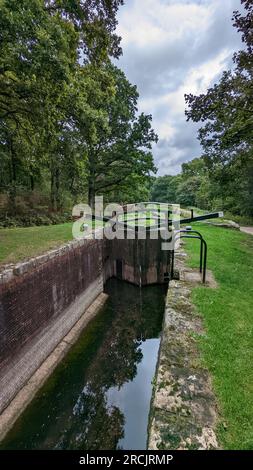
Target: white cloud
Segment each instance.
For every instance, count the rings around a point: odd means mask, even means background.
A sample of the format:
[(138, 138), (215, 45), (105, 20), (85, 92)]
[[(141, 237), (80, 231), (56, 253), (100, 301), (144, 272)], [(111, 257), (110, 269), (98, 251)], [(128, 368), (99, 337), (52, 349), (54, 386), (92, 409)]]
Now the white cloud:
[(200, 30), (205, 28), (208, 24), (209, 11), (212, 6), (207, 7), (203, 5), (198, 5), (193, 2), (184, 4), (180, 2), (165, 2), (154, 0), (138, 0), (133, 2), (132, 7), (128, 9), (126, 1), (125, 11), (122, 12), (118, 29), (123, 39), (123, 46), (132, 43), (139, 47), (144, 47), (152, 42), (152, 47), (163, 44), (163, 42), (170, 40), (174, 40), (184, 35), (186, 31), (190, 32), (197, 28)]
[(197, 138), (197, 128), (196, 124), (186, 122), (184, 113), (185, 107), (184, 94), (189, 92), (196, 94), (203, 93), (215, 81), (231, 62), (233, 51), (241, 47), (240, 36), (233, 27), (231, 19), (233, 10), (240, 8), (240, 0), (127, 0), (119, 13), (118, 33), (122, 36), (123, 55), (117, 64), (125, 71), (130, 81), (137, 85), (140, 95), (139, 110), (153, 115), (153, 125), (160, 138), (160, 143), (153, 149), (156, 163), (159, 169), (159, 174), (170, 173), (174, 174), (180, 170), (181, 163), (201, 154), (201, 150)]

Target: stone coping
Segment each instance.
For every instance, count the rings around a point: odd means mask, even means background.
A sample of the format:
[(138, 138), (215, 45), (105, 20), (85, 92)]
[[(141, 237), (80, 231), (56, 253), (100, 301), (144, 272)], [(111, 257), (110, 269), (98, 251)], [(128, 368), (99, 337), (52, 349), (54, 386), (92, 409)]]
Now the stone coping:
[[(154, 382), (153, 393), (149, 420), (148, 449), (153, 450), (210, 450), (219, 448), (215, 432), (218, 412), (209, 372), (203, 366), (198, 346), (197, 338), (205, 334), (202, 323), (202, 319), (198, 314), (191, 300), (192, 287), (197, 284), (185, 279), (183, 280), (174, 280), (170, 282), (167, 296), (163, 329), (156, 375)], [(185, 268), (189, 274), (189, 268), (184, 267), (182, 260), (182, 253), (180, 253), (177, 266), (181, 279)]]

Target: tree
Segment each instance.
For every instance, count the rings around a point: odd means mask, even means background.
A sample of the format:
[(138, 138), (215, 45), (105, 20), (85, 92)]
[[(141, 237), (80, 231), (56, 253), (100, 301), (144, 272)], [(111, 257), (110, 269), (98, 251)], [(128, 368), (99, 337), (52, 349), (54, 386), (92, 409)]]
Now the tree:
[(165, 175), (155, 179), (151, 192), (151, 199), (155, 202), (163, 202), (171, 204), (175, 204), (178, 203), (177, 198), (177, 189), (179, 184), (181, 180), (181, 176), (179, 175), (173, 176), (169, 175)]
[(206, 167), (205, 162), (203, 158), (195, 158), (189, 162), (183, 163), (182, 166), (182, 175), (187, 178), (188, 177), (199, 177), (203, 175), (206, 171)]
[(187, 178), (183, 179), (183, 175), (181, 181), (179, 184), (177, 188), (176, 198), (177, 202), (178, 203), (185, 207), (193, 206), (191, 207), (193, 207), (197, 205), (197, 194), (200, 188), (201, 182), (200, 178), (196, 176), (191, 176)]
[[(241, 212), (253, 215), (252, 182), (253, 166), (253, 36), (252, 32), (253, 20), (253, 5), (251, 0), (240, 0), (245, 9), (245, 14), (234, 12), (233, 19), (234, 25), (242, 34), (242, 38), (245, 48), (234, 55), (235, 70), (224, 72), (219, 82), (209, 89), (206, 94), (195, 96), (191, 94), (185, 96), (188, 107), (186, 111), (187, 120), (204, 123), (199, 132), (199, 138), (204, 150), (207, 166), (212, 169), (213, 173), (220, 176), (227, 183), (223, 188), (222, 194), (223, 204), (230, 198), (230, 209), (239, 205)], [(222, 171), (219, 170), (222, 165)], [(233, 182), (231, 186), (231, 177)]]
[(120, 45), (121, 38), (115, 33), (117, 23), (116, 16), (119, 6), (124, 4), (124, 0), (45, 0), (45, 10), (52, 16), (56, 18), (60, 17), (62, 21), (72, 25), (74, 30), (78, 32), (78, 43), (79, 59), (82, 64), (92, 63), (101, 64), (108, 60), (108, 56), (118, 58), (122, 52)]
[(135, 177), (145, 177), (156, 171), (151, 151), (152, 143), (157, 141), (157, 137), (151, 126), (151, 116), (143, 113), (137, 116), (137, 107), (138, 93), (136, 87), (130, 84), (121, 70), (111, 64), (106, 67), (105, 73), (112, 77), (114, 92), (97, 105), (98, 115), (101, 124), (96, 126), (94, 133), (87, 137), (86, 128), (83, 124), (82, 115), (79, 120), (80, 139), (82, 139), (84, 151), (87, 155), (88, 187), (88, 196), (90, 207), (94, 206), (95, 194), (107, 194), (112, 192), (120, 186), (122, 191), (130, 186), (134, 186)]
[[(100, 73), (94, 74), (94, 70), (102, 69), (109, 60), (109, 56), (117, 57), (121, 54), (120, 39), (115, 33), (117, 8), (124, 2), (120, 0), (18, 0), (0, 0), (0, 153), (5, 175), (2, 188), (6, 190), (6, 180), (15, 201), (17, 185), (33, 188), (36, 178), (42, 183), (44, 174), (50, 170), (51, 188), (51, 204), (54, 209), (60, 208), (60, 187), (62, 176), (66, 179), (66, 166), (70, 170), (71, 163), (69, 155), (73, 156), (70, 186), (73, 182), (73, 174), (77, 175), (77, 170), (80, 160), (74, 156), (73, 149), (80, 149), (73, 118), (72, 107), (73, 89), (82, 71), (82, 83), (86, 82), (86, 90), (84, 94), (79, 87), (80, 97), (75, 96), (85, 116), (86, 134), (90, 138), (89, 132), (93, 135), (96, 124), (101, 125), (101, 113), (98, 109), (95, 91), (100, 96), (101, 80), (95, 82)], [(91, 116), (97, 118), (92, 120), (92, 126), (88, 121)], [(112, 88), (110, 83), (108, 87), (111, 93)], [(94, 87), (91, 94), (91, 83)]]
[(8, 192), (14, 207), (17, 194), (25, 190), (33, 191), (35, 187), (47, 190), (51, 200), (50, 210), (59, 211), (70, 194), (75, 203), (88, 193), (89, 201), (93, 206), (95, 193), (105, 194), (108, 200), (115, 195), (126, 203), (135, 196), (145, 200), (149, 195), (150, 174), (156, 171), (152, 155), (152, 143), (157, 141), (157, 137), (151, 126), (151, 116), (137, 113), (138, 93), (136, 87), (129, 83), (123, 72), (111, 64), (111, 57), (118, 58), (121, 53), (120, 39), (115, 32), (117, 10), (124, 0), (13, 0), (0, 0), (0, 155), (3, 174), (0, 179), (1, 191)]

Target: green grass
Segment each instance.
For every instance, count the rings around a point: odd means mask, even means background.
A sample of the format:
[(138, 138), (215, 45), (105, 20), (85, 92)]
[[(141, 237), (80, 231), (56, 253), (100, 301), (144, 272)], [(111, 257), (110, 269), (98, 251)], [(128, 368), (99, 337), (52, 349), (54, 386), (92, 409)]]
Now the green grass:
[[(208, 243), (208, 268), (212, 270), (219, 285), (218, 289), (211, 289), (203, 287), (198, 287), (193, 290), (192, 299), (203, 319), (206, 333), (199, 341), (204, 363), (212, 374), (214, 389), (218, 402), (220, 417), (217, 431), (221, 446), (226, 449), (253, 449), (253, 236), (243, 234), (237, 231), (209, 226), (202, 224), (192, 224), (199, 229)], [(197, 243), (191, 240), (186, 242), (186, 249), (190, 255), (190, 266), (197, 266), (199, 249)]]
[[(14, 228), (6, 229), (0, 228), (0, 265), (11, 263), (15, 263), (22, 260), (28, 259), (37, 255), (44, 253), (49, 250), (61, 245), (73, 239), (72, 230), (73, 222), (63, 224), (44, 226), (37, 226), (25, 228)], [(85, 224), (98, 228), (102, 226), (104, 222), (96, 221), (96, 223), (89, 221), (85, 221)]]
[[(21, 228), (12, 228), (8, 229), (0, 228), (0, 265), (14, 263), (39, 255), (64, 243), (72, 239), (72, 223), (67, 223), (63, 224), (55, 225)], [(103, 222), (97, 221), (96, 224), (96, 228), (103, 226)], [(151, 221), (146, 223), (151, 225), (156, 222)], [(91, 226), (91, 222), (84, 221)], [(135, 225), (134, 221), (131, 225)]]
[(72, 223), (68, 223), (64, 224), (24, 228), (0, 229), (0, 264), (13, 263), (44, 253), (46, 251), (56, 247), (72, 239)]

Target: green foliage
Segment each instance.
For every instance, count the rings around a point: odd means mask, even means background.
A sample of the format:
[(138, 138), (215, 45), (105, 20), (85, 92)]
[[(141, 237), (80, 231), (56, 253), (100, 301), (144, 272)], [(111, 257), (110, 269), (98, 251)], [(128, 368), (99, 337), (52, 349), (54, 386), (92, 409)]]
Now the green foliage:
[(78, 202), (92, 193), (92, 199), (97, 192), (107, 193), (116, 189), (120, 183), (126, 198), (129, 185), (133, 187), (138, 179), (141, 194), (148, 183), (149, 173), (155, 170), (151, 150), (151, 143), (157, 139), (151, 127), (151, 116), (137, 115), (138, 90), (127, 81), (124, 73), (110, 64), (110, 58), (121, 55), (120, 38), (115, 34), (117, 10), (124, 0), (70, 0), (0, 0), (0, 160), (1, 164), (0, 181), (0, 193), (8, 195), (13, 217), (18, 221), (20, 216), (17, 201), (24, 191), (46, 191), (50, 196), (50, 209), (61, 212), (66, 206)]
[(200, 96), (186, 95), (186, 102), (188, 106), (186, 112), (187, 120), (203, 123), (199, 131), (199, 138), (204, 151), (204, 155), (182, 165), (182, 171), (180, 175), (174, 176), (164, 176), (156, 179), (152, 188), (152, 199), (173, 203), (179, 203), (183, 206), (195, 206), (209, 210), (221, 210), (228, 211), (234, 215), (253, 217), (253, 74), (253, 37), (252, 33), (253, 17), (253, 3), (247, 0), (242, 0), (246, 14), (235, 12), (233, 17), (234, 25), (242, 35), (245, 48), (234, 55), (235, 70), (224, 72), (219, 83)]
[(184, 180), (182, 177), (182, 179), (178, 186), (176, 196), (177, 194), (177, 202), (183, 206), (187, 207), (188, 206), (196, 206), (197, 204), (197, 194), (200, 188), (201, 182), (200, 178), (195, 176), (191, 176)]
[(3, 213), (5, 214), (0, 214), (0, 228), (22, 227), (43, 226), (60, 224), (71, 221), (71, 217), (69, 213), (52, 213), (48, 212), (43, 214), (44, 213), (38, 213), (34, 211), (29, 211), (28, 213), (15, 215), (9, 214)]
[(151, 150), (152, 142), (157, 142), (157, 137), (151, 126), (151, 116), (143, 114), (137, 115), (137, 107), (138, 93), (136, 87), (130, 84), (123, 72), (111, 64), (106, 67), (105, 72), (112, 78), (114, 89), (114, 93), (102, 101), (99, 105), (100, 116), (107, 116), (107, 125), (101, 125), (96, 127), (96, 133), (93, 139), (84, 138), (83, 145), (87, 149), (88, 163), (88, 181), (89, 203), (93, 206), (95, 194), (110, 194), (122, 193), (121, 199), (126, 197), (126, 193), (135, 188), (136, 179), (145, 181), (149, 176), (151, 172), (156, 171), (153, 161)]
[(165, 176), (159, 177), (154, 180), (151, 192), (151, 197), (152, 201), (157, 202), (166, 202), (172, 204), (178, 203), (177, 194), (177, 190), (179, 185), (181, 181), (181, 176), (173, 176), (167, 175), (169, 176)]
[(125, 179), (124, 183), (109, 192), (106, 196), (106, 202), (113, 202), (117, 201), (119, 203), (123, 205), (129, 203), (141, 202), (145, 202), (150, 200), (150, 194), (152, 179), (148, 177), (144, 176), (145, 177), (134, 174), (132, 174)]
[(199, 138), (205, 153), (205, 158), (209, 179), (217, 191), (216, 196), (224, 208), (240, 214), (253, 215), (253, 88), (253, 37), (252, 33), (253, 15), (253, 3), (247, 0), (240, 0), (245, 9), (245, 14), (237, 12), (233, 15), (234, 25), (242, 35), (245, 48), (234, 55), (235, 70), (231, 71), (225, 71), (219, 83), (210, 88), (207, 93), (199, 96), (186, 95), (186, 102), (188, 106), (186, 113), (188, 120), (204, 123), (199, 131)]

